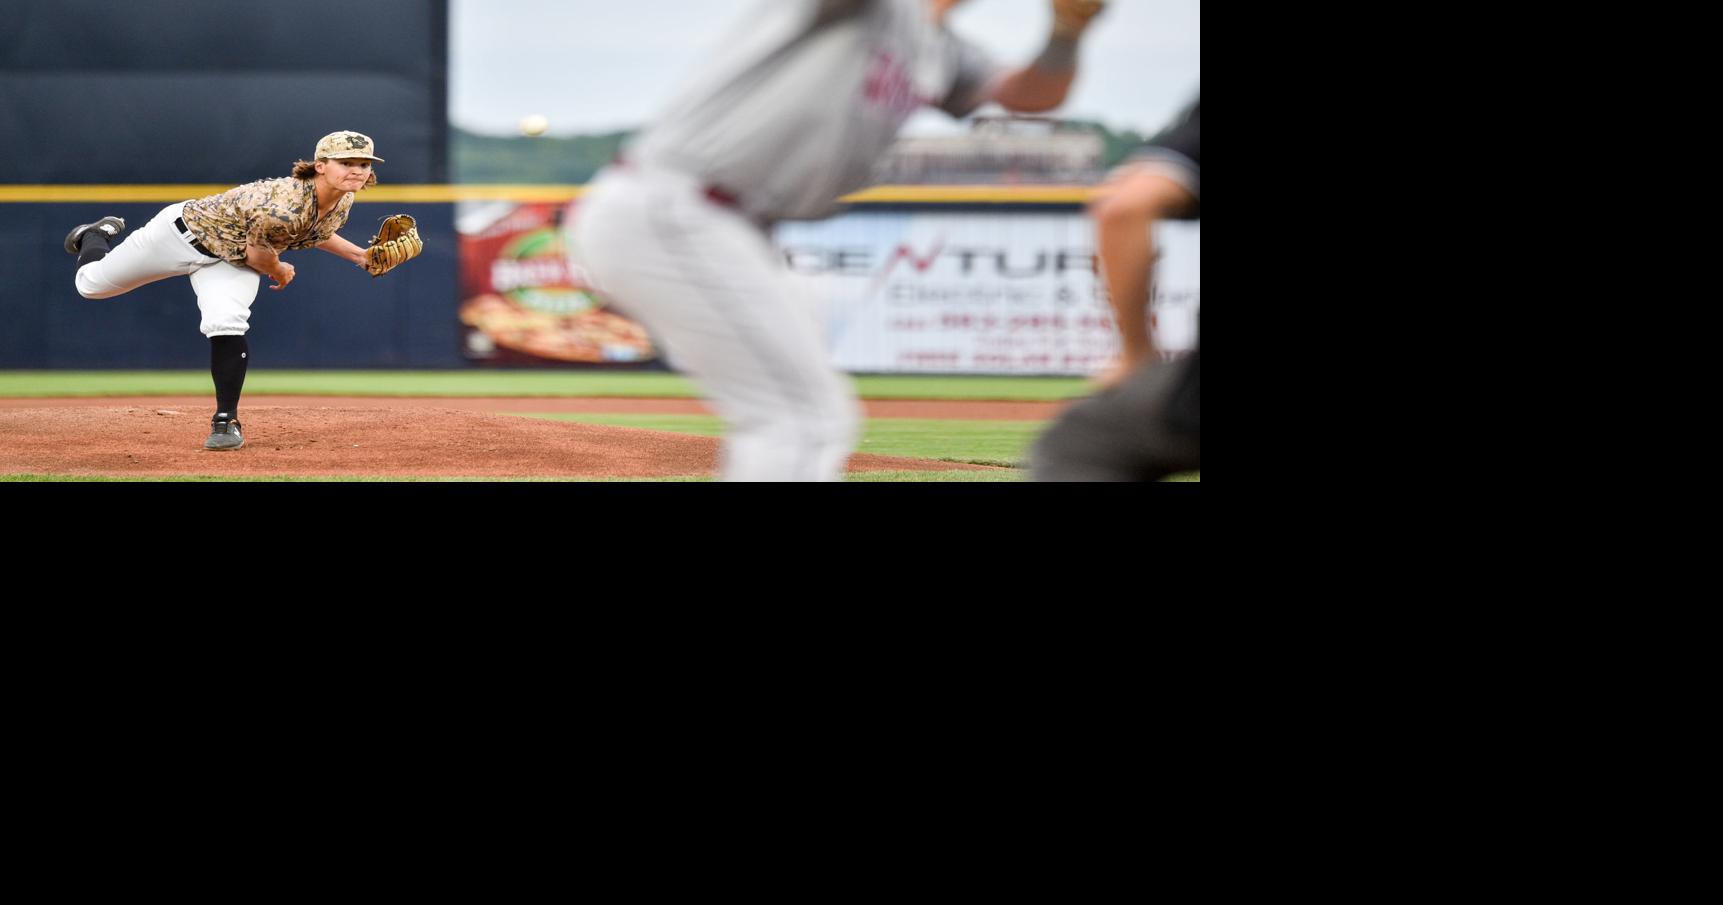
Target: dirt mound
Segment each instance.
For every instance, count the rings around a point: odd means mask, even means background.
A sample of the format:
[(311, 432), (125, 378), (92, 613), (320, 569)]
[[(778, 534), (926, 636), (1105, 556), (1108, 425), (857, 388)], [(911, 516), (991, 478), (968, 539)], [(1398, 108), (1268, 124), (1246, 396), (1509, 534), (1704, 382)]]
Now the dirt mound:
[[(137, 476), (201, 475), (230, 476), (652, 477), (714, 474), (717, 461), (717, 439), (657, 431), (487, 414), (446, 408), (404, 407), (397, 409), (289, 406), (249, 406), (241, 411), (247, 445), (238, 451), (215, 452), (201, 449), (208, 432), (208, 407), (82, 406), (0, 409), (0, 473)], [(850, 472), (893, 470), (994, 470), (988, 467), (909, 458), (855, 454), (847, 465)]]

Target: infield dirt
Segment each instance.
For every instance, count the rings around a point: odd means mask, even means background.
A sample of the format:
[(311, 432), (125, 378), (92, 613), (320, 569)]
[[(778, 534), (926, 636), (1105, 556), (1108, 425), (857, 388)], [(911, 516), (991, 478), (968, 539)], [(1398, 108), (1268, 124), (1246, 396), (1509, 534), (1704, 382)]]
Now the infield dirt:
[[(217, 452), (201, 449), (208, 432), (209, 399), (156, 398), (147, 400), (85, 399), (0, 399), (0, 473), (127, 476), (211, 475), (215, 476), (548, 477), (659, 477), (714, 474), (717, 466), (718, 439), (677, 433), (490, 414), (502, 407), (525, 411), (702, 412), (697, 400), (541, 399), (500, 400), (347, 398), (328, 406), (329, 397), (273, 397), (286, 404), (246, 404), (239, 412), (247, 444), (240, 450)], [(999, 470), (994, 467), (859, 453), (850, 458), (849, 472)], [(875, 403), (869, 403), (869, 413), (880, 417)], [(939, 403), (969, 407), (976, 403)], [(980, 404), (1018, 406), (1025, 403)]]

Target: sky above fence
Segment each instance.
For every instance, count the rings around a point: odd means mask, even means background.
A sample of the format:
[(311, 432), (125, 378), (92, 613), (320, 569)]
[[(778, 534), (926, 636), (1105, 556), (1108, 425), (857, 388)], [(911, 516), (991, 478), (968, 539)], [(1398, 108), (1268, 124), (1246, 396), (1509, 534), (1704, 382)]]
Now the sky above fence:
[[(550, 134), (563, 135), (633, 129), (649, 121), (685, 77), (747, 13), (752, 0), (451, 0), (450, 115), (456, 127), (491, 134), (514, 134), (523, 118), (537, 113), (548, 120)], [(1200, 0), (1113, 0), (1085, 39), (1079, 80), (1059, 116), (1099, 121), (1114, 129), (1150, 133), (1164, 126), (1197, 92), (1200, 74)], [(988, 49), (1003, 64), (1030, 61), (1045, 41), (1051, 17), (1048, 0), (966, 0), (951, 15), (952, 30)], [(922, 111), (906, 126), (906, 134), (936, 134), (964, 128), (938, 112)], [(1001, 112), (992, 106), (978, 112)]]

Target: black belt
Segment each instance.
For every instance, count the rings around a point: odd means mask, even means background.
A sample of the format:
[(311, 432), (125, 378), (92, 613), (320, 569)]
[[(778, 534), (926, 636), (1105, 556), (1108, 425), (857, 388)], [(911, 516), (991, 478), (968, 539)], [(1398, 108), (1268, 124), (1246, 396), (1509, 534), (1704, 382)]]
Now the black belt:
[(219, 257), (210, 251), (198, 241), (190, 232), (182, 217), (176, 217), (175, 224), (179, 232), (187, 236), (190, 240), (190, 244), (192, 248), (207, 257), (215, 258)]

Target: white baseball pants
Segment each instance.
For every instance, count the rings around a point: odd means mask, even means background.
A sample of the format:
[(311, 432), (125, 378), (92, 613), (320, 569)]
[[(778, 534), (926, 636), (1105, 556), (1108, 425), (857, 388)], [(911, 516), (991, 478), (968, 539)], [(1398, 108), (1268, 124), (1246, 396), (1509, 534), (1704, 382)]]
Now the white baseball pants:
[(104, 299), (120, 295), (148, 283), (176, 276), (189, 276), (201, 314), (200, 330), (206, 337), (246, 334), (250, 309), (259, 289), (260, 275), (252, 269), (206, 256), (191, 247), (191, 238), (179, 232), (175, 225), (185, 202), (178, 202), (165, 207), (144, 226), (123, 237), (106, 257), (78, 268), (75, 280), (78, 292), (85, 298)]
[(576, 204), (568, 237), (571, 254), (604, 293), (615, 299), (622, 312), (645, 325), (673, 364), (696, 384), (726, 424), (719, 477), (726, 481), (839, 481), (857, 438), (860, 412), (851, 381), (832, 366), (813, 298), (794, 283), (782, 257), (766, 233), (735, 210), (710, 201), (698, 180), (683, 173), (630, 166), (605, 170)]

